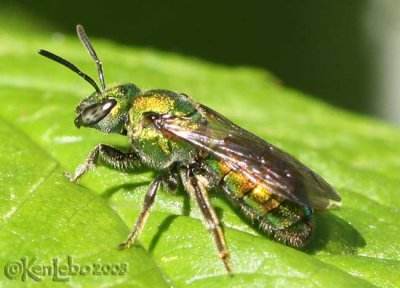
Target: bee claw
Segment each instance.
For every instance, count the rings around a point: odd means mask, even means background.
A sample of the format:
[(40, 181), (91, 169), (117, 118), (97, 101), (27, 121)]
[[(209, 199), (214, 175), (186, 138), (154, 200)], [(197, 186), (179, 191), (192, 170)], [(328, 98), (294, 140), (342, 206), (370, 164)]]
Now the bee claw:
[(76, 182), (77, 179), (74, 177), (68, 172), (64, 172), (64, 176), (71, 182)]
[(119, 246), (118, 244), (118, 249), (121, 249), (119, 250), (130, 248), (130, 244), (127, 242), (123, 243), (122, 242)]

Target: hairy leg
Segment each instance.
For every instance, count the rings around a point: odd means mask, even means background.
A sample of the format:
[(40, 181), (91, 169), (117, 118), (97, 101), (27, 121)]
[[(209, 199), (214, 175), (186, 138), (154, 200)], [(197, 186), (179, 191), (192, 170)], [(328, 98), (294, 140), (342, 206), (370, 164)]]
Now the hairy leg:
[(202, 213), (204, 219), (208, 228), (212, 234), (219, 253), (219, 257), (220, 257), (228, 273), (232, 275), (232, 269), (229, 260), (229, 255), (226, 243), (224, 234), (218, 218), (212, 205), (209, 198), (206, 187), (202, 182), (200, 178), (201, 176), (195, 175), (188, 169), (182, 174), (183, 176), (186, 188), (197, 203)]
[(150, 213), (150, 209), (154, 202), (155, 198), (160, 186), (164, 179), (163, 176), (159, 175), (153, 181), (150, 185), (147, 191), (144, 201), (142, 210), (135, 224), (133, 229), (126, 242), (119, 245), (119, 248), (129, 248), (135, 240), (140, 234), (147, 220)]
[(76, 169), (73, 176), (68, 172), (64, 174), (69, 180), (74, 182), (76, 181), (87, 172), (94, 169), (99, 163), (123, 171), (127, 171), (135, 168), (140, 167), (140, 161), (135, 153), (125, 153), (111, 146), (103, 144), (98, 144), (89, 155), (85, 162), (79, 165)]

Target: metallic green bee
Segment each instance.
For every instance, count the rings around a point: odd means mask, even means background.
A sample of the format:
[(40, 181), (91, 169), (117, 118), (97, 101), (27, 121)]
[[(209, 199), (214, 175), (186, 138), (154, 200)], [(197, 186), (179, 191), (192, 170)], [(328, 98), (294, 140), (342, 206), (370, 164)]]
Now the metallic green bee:
[(160, 89), (143, 91), (133, 84), (125, 84), (106, 88), (102, 66), (82, 26), (77, 24), (77, 33), (80, 39), (96, 63), (101, 87), (91, 78), (65, 59), (45, 50), (39, 50), (40, 54), (65, 66), (81, 76), (94, 87), (95, 92), (80, 103), (76, 109), (75, 125), (97, 129), (106, 133), (116, 133), (127, 135), (130, 143), (129, 152), (125, 153), (111, 146), (103, 144), (97, 145), (84, 163), (77, 167), (74, 175), (66, 174), (71, 181), (75, 181), (97, 165), (106, 165), (122, 171), (135, 171), (139, 166), (157, 171), (158, 175), (151, 183), (146, 194), (142, 210), (127, 241), (119, 246), (125, 248), (131, 246), (142, 230), (161, 184), (169, 191), (176, 190), (180, 181), (198, 205), (204, 218), (206, 226), (210, 229), (219, 253), (228, 273), (232, 272), (223, 231), (209, 198), (209, 190), (216, 190), (223, 194), (251, 221), (257, 223), (262, 231), (275, 240), (293, 247), (303, 247), (310, 237), (313, 227), (312, 221), (313, 209), (326, 209), (330, 200), (340, 201), (340, 197), (327, 182), (292, 156), (239, 127), (215, 111), (195, 101), (184, 94)]

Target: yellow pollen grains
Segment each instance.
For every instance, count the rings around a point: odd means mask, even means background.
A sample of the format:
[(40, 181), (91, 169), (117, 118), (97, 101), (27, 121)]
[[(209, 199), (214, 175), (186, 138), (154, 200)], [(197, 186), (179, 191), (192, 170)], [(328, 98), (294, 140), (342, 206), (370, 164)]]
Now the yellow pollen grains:
[(119, 113), (120, 112), (120, 108), (121, 108), (119, 103), (117, 103), (113, 108), (110, 113), (112, 117), (113, 116), (117, 116)]
[(165, 95), (159, 94), (154, 94), (150, 96), (137, 97), (139, 98), (134, 99), (134, 103), (133, 104), (135, 108), (135, 110), (139, 112), (141, 115), (141, 113), (150, 111), (158, 113), (166, 113), (174, 108), (175, 101), (169, 97)]

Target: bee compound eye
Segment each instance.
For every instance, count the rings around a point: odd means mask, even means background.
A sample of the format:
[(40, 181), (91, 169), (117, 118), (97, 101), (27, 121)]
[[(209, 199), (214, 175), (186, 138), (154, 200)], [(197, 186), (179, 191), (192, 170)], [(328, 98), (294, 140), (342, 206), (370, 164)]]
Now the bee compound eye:
[(106, 117), (118, 102), (114, 99), (107, 99), (107, 100), (101, 103), (91, 105), (82, 111), (82, 113), (75, 119), (75, 123), (77, 127), (84, 126), (91, 126), (97, 123)]

